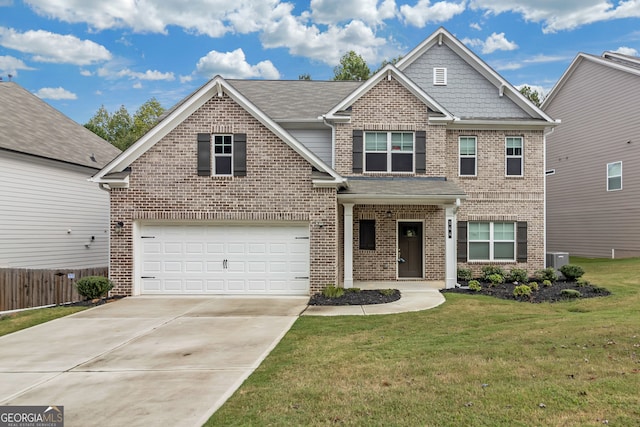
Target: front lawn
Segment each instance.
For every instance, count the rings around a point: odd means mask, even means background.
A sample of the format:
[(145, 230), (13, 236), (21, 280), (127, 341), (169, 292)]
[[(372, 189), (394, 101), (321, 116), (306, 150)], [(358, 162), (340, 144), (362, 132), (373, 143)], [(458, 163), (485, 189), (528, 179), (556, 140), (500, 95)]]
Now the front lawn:
[(533, 425), (558, 426), (637, 425), (640, 410), (640, 259), (616, 260), (593, 260), (572, 258), (571, 263), (580, 265), (586, 270), (585, 279), (611, 291), (611, 296), (558, 303), (526, 304), (477, 295), (446, 294), (447, 302), (438, 308), (421, 312), (382, 316), (302, 317), (257, 370), (205, 425), (317, 425), (528, 426)]
[(3, 315), (0, 316), (0, 336), (1, 336), (43, 323), (81, 311), (88, 307), (79, 306), (59, 306), (55, 307), (29, 310)]

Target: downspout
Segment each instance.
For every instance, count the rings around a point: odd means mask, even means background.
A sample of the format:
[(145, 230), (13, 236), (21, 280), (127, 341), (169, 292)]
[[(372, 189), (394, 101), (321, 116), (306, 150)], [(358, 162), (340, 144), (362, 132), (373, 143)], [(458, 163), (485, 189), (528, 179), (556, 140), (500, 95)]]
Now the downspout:
[(336, 145), (335, 142), (336, 134), (336, 130), (335, 125), (328, 122), (325, 115), (323, 115), (322, 118), (325, 125), (331, 128), (331, 149), (332, 157), (331, 162), (331, 166), (335, 171), (335, 155), (336, 157), (335, 149)]
[(543, 170), (544, 174), (543, 191), (543, 244), (544, 264), (545, 269), (546, 267), (547, 240), (547, 177), (546, 173), (547, 169), (547, 155), (546, 146), (547, 136), (552, 134), (555, 130), (555, 127), (551, 127), (550, 131), (547, 133), (543, 133)]

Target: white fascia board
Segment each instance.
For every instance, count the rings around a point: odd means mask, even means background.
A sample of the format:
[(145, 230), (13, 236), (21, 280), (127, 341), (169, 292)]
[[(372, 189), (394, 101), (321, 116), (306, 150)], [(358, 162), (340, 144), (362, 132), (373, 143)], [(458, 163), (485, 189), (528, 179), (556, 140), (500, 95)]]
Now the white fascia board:
[(558, 126), (561, 122), (557, 120), (549, 122), (541, 120), (484, 120), (480, 119), (476, 120), (467, 120), (461, 119), (449, 125), (447, 128), (454, 130), (461, 129), (463, 130), (472, 128), (486, 130), (498, 129), (503, 130), (525, 130), (535, 128), (548, 128)]
[(110, 182), (102, 178), (109, 173), (122, 171), (137, 159), (203, 105), (211, 98), (219, 95), (223, 92), (228, 95), (254, 117), (286, 143), (316, 168), (329, 174), (338, 180), (342, 178), (338, 173), (328, 166), (313, 153), (293, 137), (254, 105), (220, 76), (216, 76), (177, 108), (167, 117), (142, 137), (128, 149), (118, 156), (90, 180), (96, 182)]
[(332, 180), (322, 179), (318, 179), (312, 180), (313, 186), (316, 188), (336, 188), (341, 186), (345, 186), (347, 183), (347, 179), (345, 178), (336, 179), (338, 178)]
[[(419, 99), (426, 105), (432, 109), (441, 112), (450, 120), (454, 119), (453, 115), (450, 113), (414, 83), (408, 79), (392, 64), (388, 64), (355, 90), (332, 109), (325, 116), (327, 120), (338, 121), (345, 120), (345, 116), (341, 115), (337, 115), (338, 112), (344, 110), (349, 107), (381, 81), (385, 78), (392, 77)], [(349, 117), (346, 121), (351, 119)]]
[(468, 196), (459, 194), (451, 195), (387, 195), (365, 194), (338, 194), (338, 199), (340, 203), (368, 204), (375, 205), (446, 205), (455, 204), (457, 200), (464, 200)]

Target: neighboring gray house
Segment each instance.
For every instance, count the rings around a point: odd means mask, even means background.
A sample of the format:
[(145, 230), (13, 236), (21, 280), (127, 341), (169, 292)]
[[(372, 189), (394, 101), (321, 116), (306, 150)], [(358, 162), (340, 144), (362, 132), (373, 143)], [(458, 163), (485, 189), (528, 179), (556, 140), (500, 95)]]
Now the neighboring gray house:
[(88, 181), (89, 177), (120, 153), (118, 149), (61, 113), (16, 83), (0, 81), (0, 202), (0, 269), (21, 269), (70, 270), (108, 266), (109, 194)]
[(561, 119), (563, 124), (547, 136), (546, 156), (547, 218), (547, 239), (548, 251), (562, 251), (578, 256), (619, 258), (640, 255), (640, 58), (605, 51), (602, 56), (579, 53), (541, 106), (550, 115)]

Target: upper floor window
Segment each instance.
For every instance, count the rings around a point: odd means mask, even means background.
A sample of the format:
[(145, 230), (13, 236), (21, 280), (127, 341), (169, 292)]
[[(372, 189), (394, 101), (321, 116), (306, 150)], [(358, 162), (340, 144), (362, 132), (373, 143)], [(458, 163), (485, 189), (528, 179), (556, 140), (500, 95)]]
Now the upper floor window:
[(506, 137), (506, 176), (523, 176), (523, 137)]
[(230, 176), (233, 172), (233, 142), (232, 135), (213, 135), (213, 175), (222, 176)]
[(607, 191), (613, 191), (622, 189), (622, 161), (607, 164)]
[(410, 132), (365, 132), (365, 149), (364, 172), (414, 172), (414, 134)]
[(474, 136), (461, 136), (459, 139), (459, 176), (476, 176), (477, 172), (477, 138)]

